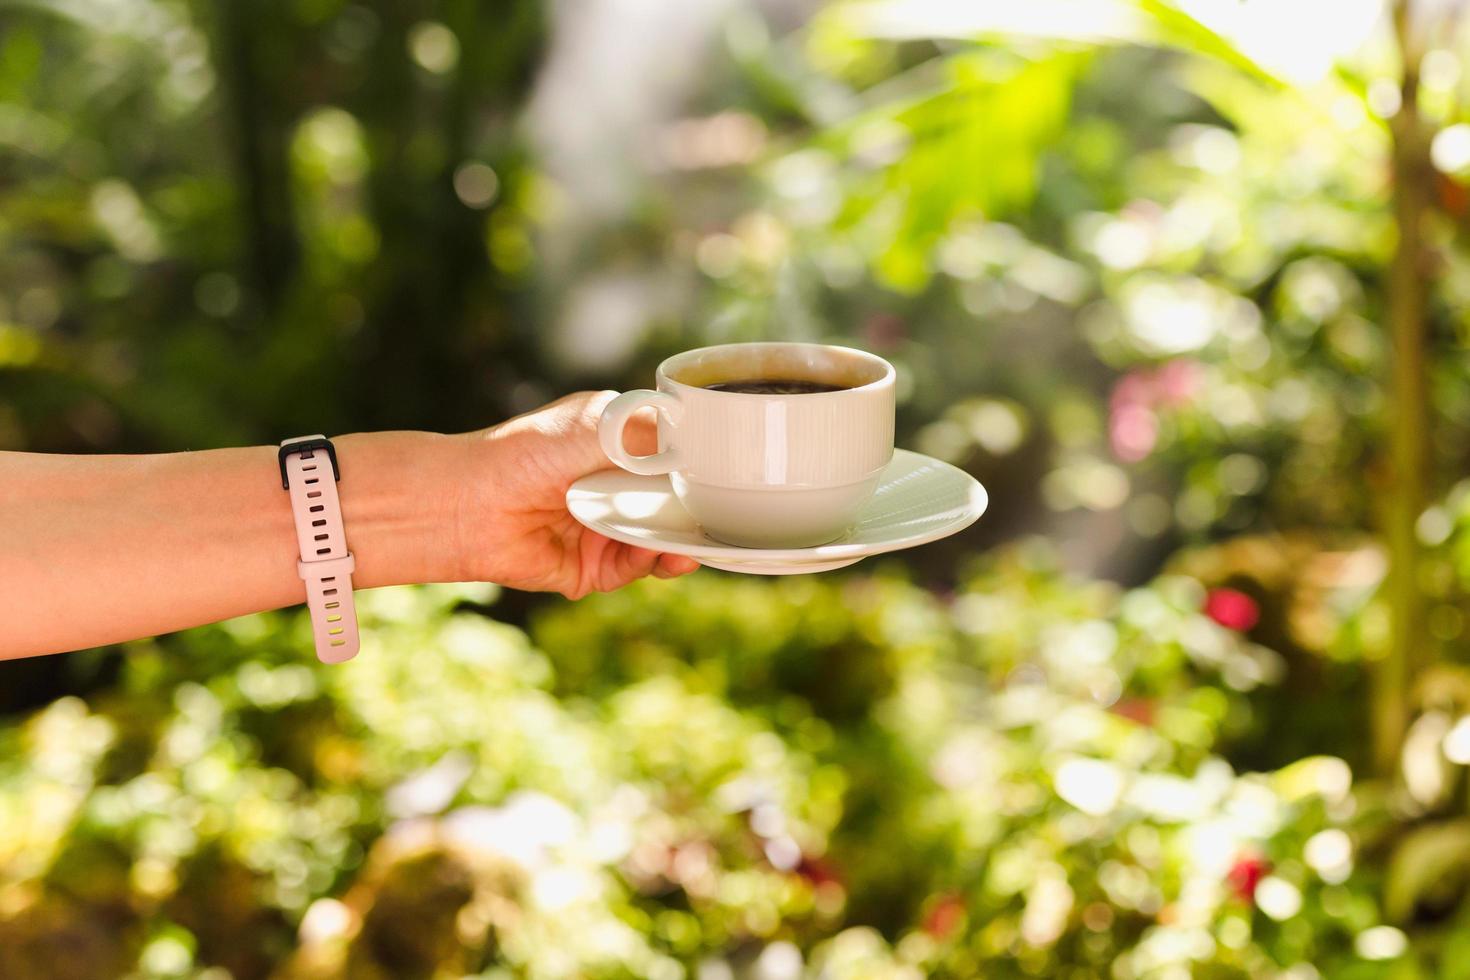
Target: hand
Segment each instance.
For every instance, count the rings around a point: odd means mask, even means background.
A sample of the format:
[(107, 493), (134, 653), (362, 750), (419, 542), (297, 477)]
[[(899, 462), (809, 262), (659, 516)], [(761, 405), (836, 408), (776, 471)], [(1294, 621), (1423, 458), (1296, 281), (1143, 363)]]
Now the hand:
[[(610, 591), (650, 573), (665, 578), (686, 574), (700, 566), (693, 559), (623, 544), (587, 530), (570, 515), (565, 504), (565, 492), (576, 479), (612, 465), (598, 444), (597, 423), (603, 409), (616, 392), (579, 392), (469, 437), (472, 477), (460, 506), (460, 552), (464, 578), (493, 582), (523, 590), (555, 591), (574, 599), (595, 591)], [(656, 431), (651, 419), (634, 419), (625, 429), (625, 444), (632, 454), (656, 452)]]

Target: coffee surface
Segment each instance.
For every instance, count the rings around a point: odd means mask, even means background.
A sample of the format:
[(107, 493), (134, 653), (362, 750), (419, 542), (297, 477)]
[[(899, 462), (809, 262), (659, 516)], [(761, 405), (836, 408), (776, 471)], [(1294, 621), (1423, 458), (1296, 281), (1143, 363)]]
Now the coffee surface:
[(739, 393), (781, 395), (833, 392), (847, 390), (851, 386), (831, 384), (818, 381), (799, 379), (777, 379), (755, 378), (719, 382), (702, 386), (708, 390)]

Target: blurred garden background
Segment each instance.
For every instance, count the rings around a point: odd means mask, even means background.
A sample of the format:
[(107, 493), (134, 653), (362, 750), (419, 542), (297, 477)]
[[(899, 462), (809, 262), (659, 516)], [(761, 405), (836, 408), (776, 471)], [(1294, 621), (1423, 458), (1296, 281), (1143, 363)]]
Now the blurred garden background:
[(63, 452), (174, 451), (379, 428), (476, 429), (580, 387), (645, 387), (663, 355), (705, 343), (769, 338), (835, 341), (882, 353), (900, 369), (899, 444), (963, 465), (990, 489), (991, 512), (959, 537), (836, 574), (763, 580), (706, 571), (575, 602), (468, 585), (383, 590), (362, 597), (367, 652), (348, 666), (318, 666), (303, 613), (284, 611), (82, 654), (0, 664), (0, 978), (627, 978), (737, 980), (968, 978), (1470, 978), (1470, 316), (1470, 21), (1458, 0), (493, 0), (0, 0), (0, 448)]

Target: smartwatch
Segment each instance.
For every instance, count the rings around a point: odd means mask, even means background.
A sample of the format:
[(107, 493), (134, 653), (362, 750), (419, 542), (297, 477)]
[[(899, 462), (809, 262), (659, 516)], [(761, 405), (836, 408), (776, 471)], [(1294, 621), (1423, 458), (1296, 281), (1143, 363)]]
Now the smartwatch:
[(318, 659), (326, 663), (341, 663), (357, 655), (360, 643), (351, 576), (355, 568), (354, 557), (348, 548), (337, 486), (340, 476), (335, 448), (325, 436), (315, 435), (282, 441), (278, 455), (282, 486), (289, 493), (300, 550), (297, 572), (304, 582)]

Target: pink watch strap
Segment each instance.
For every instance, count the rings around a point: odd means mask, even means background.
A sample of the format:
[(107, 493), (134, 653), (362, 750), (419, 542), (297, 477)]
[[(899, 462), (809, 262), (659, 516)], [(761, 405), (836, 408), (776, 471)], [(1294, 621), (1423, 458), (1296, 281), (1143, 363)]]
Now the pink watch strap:
[[(304, 581), (318, 659), (326, 663), (341, 663), (357, 655), (360, 643), (351, 576), (356, 564), (347, 545), (338, 491), (335, 452), (325, 438), (315, 435), (283, 441), (280, 456), (282, 475), (290, 496), (301, 554), (297, 572)], [(301, 443), (300, 451), (292, 446)]]

